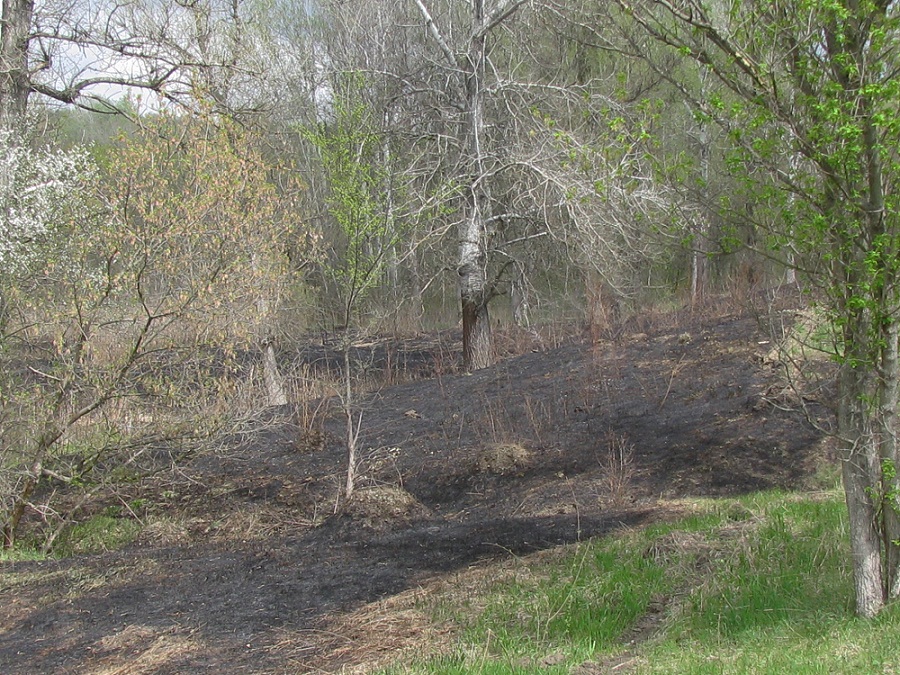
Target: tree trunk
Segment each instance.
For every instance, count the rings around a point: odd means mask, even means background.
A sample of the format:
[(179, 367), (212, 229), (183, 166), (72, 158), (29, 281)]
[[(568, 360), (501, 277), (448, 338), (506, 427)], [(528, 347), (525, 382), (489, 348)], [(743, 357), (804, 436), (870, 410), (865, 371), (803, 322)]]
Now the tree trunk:
[[(869, 619), (878, 614), (884, 603), (884, 590), (878, 512), (872, 492), (880, 486), (877, 441), (872, 428), (871, 398), (873, 393), (866, 368), (856, 366), (848, 353), (839, 375), (838, 428), (843, 445), (842, 475), (849, 520), (849, 526), (857, 615)], [(866, 344), (866, 328), (845, 332), (845, 339), (860, 338), (862, 346)]]
[(707, 256), (708, 246), (709, 214), (712, 208), (712, 201), (710, 191), (710, 164), (711, 142), (709, 130), (706, 122), (701, 122), (697, 137), (699, 145), (701, 177), (703, 181), (703, 202), (705, 206), (700, 222), (696, 224), (691, 261), (691, 308), (698, 306), (706, 293), (709, 273)]
[(510, 296), (511, 308), (514, 320), (517, 326), (524, 328), (530, 328), (530, 308), (528, 298), (528, 287), (525, 266), (521, 263), (517, 263), (516, 268), (510, 289)]
[(476, 370), (490, 366), (493, 360), (491, 330), (488, 307), (487, 303), (474, 299), (463, 297), (462, 306), (464, 367), (468, 371)]
[(264, 378), (266, 387), (269, 406), (277, 407), (286, 405), (288, 402), (283, 385), (283, 380), (278, 365), (274, 342), (272, 339), (266, 341), (263, 347), (263, 360)]
[(883, 544), (885, 553), (885, 577), (886, 597), (893, 599), (900, 596), (900, 503), (900, 484), (897, 477), (898, 466), (897, 421), (898, 389), (900, 382), (900, 364), (898, 360), (898, 332), (900, 325), (896, 320), (891, 320), (882, 328), (881, 369), (879, 380), (879, 444), (883, 501), (880, 507), (882, 511)]
[(465, 75), (467, 130), (468, 137), (466, 143), (471, 172), (467, 193), (467, 212), (461, 225), (459, 257), (460, 294), (463, 324), (463, 346), (464, 368), (468, 371), (480, 369), (491, 365), (493, 348), (488, 308), (491, 292), (487, 285), (486, 221), (490, 204), (486, 186), (486, 154), (483, 146), (484, 100), (483, 88), (486, 34), (478, 30), (484, 22), (484, 0), (473, 0), (473, 16), (476, 33), (470, 41)]
[[(350, 359), (350, 350), (351, 344), (349, 332), (345, 330), (343, 346), (343, 362), (342, 367), (344, 391), (343, 396), (343, 402), (346, 424), (347, 467), (344, 498), (346, 503), (350, 501), (355, 490), (358, 466), (357, 445), (358, 431), (361, 424), (361, 418), (358, 424), (354, 425), (353, 408), (352, 373)], [(348, 322), (350, 314), (348, 310), (347, 315)]]
[(30, 88), (28, 72), (28, 50), (34, 5), (33, 0), (2, 0), (2, 28), (0, 28), (0, 129), (16, 132), (21, 129), (24, 121)]
[[(483, 220), (476, 210), (464, 225), (460, 246), (460, 292), (463, 328), (463, 357), (465, 370), (470, 371), (491, 366), (493, 347), (490, 321), (488, 309), (489, 291), (486, 287), (485, 253), (483, 242)], [(477, 206), (478, 200), (472, 199)]]
[(266, 389), (268, 406), (276, 407), (286, 405), (288, 401), (284, 388), (283, 378), (278, 365), (274, 333), (272, 326), (273, 321), (268, 283), (261, 283), (262, 280), (269, 281), (271, 272), (264, 266), (259, 253), (255, 251), (250, 258), (254, 276), (262, 286), (256, 297), (257, 323), (256, 329), (263, 358), (263, 376)]

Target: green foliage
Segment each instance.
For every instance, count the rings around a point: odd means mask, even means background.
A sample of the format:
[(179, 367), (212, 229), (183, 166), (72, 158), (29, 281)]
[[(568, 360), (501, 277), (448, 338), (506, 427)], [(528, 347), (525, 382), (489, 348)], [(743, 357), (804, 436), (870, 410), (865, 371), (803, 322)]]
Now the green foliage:
[(357, 301), (363, 298), (382, 281), (381, 276), (389, 252), (400, 236), (392, 212), (391, 199), (397, 199), (397, 192), (392, 184), (388, 157), (384, 156), (384, 140), (378, 133), (372, 110), (357, 97), (365, 83), (361, 75), (352, 73), (336, 95), (331, 107), (331, 120), (301, 130), (301, 134), (315, 149), (320, 159), (328, 187), (326, 205), (342, 239), (327, 269), (342, 292), (346, 313), (351, 314)]

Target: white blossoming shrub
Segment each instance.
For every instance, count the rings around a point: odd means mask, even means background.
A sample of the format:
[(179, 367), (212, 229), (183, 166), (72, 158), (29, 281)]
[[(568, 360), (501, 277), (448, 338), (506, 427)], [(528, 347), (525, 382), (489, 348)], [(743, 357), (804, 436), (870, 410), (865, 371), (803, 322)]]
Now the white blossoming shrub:
[(69, 224), (73, 216), (86, 208), (86, 197), (97, 175), (97, 169), (85, 149), (64, 150), (48, 148), (35, 149), (15, 140), (9, 131), (0, 131), (0, 265), (7, 272), (16, 272), (30, 265), (52, 237)]

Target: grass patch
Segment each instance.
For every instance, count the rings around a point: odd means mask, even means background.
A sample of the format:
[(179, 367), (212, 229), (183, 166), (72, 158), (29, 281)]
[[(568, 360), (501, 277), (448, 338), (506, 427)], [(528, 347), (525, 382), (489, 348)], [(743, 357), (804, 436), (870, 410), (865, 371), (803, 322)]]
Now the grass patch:
[(78, 554), (97, 553), (119, 549), (134, 541), (140, 532), (142, 526), (139, 522), (133, 519), (113, 517), (105, 514), (101, 514), (67, 528), (60, 536), (54, 547), (54, 556), (59, 557), (65, 557)]
[(525, 562), (528, 572), (490, 585), (484, 593), (441, 609), (441, 619), (456, 625), (460, 643), (454, 652), (416, 663), (398, 665), (384, 672), (390, 675), (480, 673), (487, 675), (569, 674), (580, 663), (602, 670), (605, 661), (628, 654), (628, 673), (900, 673), (900, 655), (896, 648), (900, 608), (892, 606), (875, 621), (865, 622), (853, 616), (853, 592), (843, 497), (837, 489), (808, 495), (777, 492), (761, 493), (737, 500), (706, 500), (692, 504), (695, 514), (676, 522), (583, 543), (561, 555), (536, 557)]
[(18, 545), (10, 549), (4, 549), (0, 548), (0, 563), (8, 562), (31, 561), (41, 561), (47, 558), (46, 554), (37, 549), (32, 548), (28, 546), (20, 546)]

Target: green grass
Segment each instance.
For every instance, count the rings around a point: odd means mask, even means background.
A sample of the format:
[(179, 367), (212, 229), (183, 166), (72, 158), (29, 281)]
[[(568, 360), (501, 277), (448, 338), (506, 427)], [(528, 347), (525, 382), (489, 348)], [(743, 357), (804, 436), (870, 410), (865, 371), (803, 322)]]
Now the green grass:
[(142, 526), (139, 522), (133, 519), (115, 517), (105, 514), (100, 514), (92, 517), (84, 522), (78, 523), (67, 529), (59, 538), (54, 547), (54, 555), (59, 558), (77, 554), (94, 553), (116, 550), (132, 542), (139, 534)]
[[(515, 580), (493, 583), (484, 593), (449, 607), (442, 605), (437, 619), (456, 625), (459, 643), (454, 653), (388, 669), (389, 675), (478, 673), (494, 675), (562, 674), (587, 661), (598, 662), (629, 651), (629, 673), (900, 673), (900, 607), (890, 607), (873, 623), (855, 619), (844, 506), (838, 489), (812, 495), (767, 492), (736, 500), (705, 500), (694, 505), (695, 514), (680, 521), (579, 544), (564, 556), (535, 558)], [(654, 621), (646, 615), (651, 603), (665, 607)], [(625, 644), (638, 634), (645, 638), (633, 646)]]
[(28, 546), (20, 546), (18, 545), (13, 548), (9, 549), (0, 548), (0, 563), (8, 562), (29, 561), (37, 561), (44, 560), (48, 557), (39, 550), (33, 548)]

